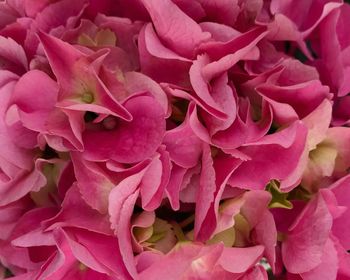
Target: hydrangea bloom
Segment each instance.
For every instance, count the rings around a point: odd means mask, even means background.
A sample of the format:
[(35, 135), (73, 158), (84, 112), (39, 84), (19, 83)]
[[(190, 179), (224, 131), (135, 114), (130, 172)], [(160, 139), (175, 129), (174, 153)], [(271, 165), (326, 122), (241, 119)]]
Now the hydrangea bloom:
[(208, 280), (218, 278), (240, 280), (341, 280), (350, 279), (350, 67), (350, 5), (340, 0), (298, 0), (294, 1), (234, 0), (0, 0), (0, 279), (27, 280), (132, 280)]

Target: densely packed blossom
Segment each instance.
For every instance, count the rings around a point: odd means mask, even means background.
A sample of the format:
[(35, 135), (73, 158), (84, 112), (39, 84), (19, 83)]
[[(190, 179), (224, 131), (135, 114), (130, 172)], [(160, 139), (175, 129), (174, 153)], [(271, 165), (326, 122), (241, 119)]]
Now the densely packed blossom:
[(0, 279), (27, 280), (165, 280), (231, 279), (236, 280), (350, 280), (350, 54), (350, 5), (338, 0), (22, 0), (1, 0), (0, 5)]

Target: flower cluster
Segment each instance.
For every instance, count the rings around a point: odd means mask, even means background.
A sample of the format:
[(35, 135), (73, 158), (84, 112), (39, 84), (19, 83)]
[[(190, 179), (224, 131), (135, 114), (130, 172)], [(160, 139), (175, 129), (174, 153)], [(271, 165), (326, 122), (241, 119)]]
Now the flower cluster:
[(256, 280), (277, 279), (300, 280), (350, 280), (350, 165), (350, 6), (340, 0), (79, 0), (7, 0), (0, 3), (0, 279), (29, 280), (74, 280), (78, 279), (107, 280), (187, 280), (215, 279)]

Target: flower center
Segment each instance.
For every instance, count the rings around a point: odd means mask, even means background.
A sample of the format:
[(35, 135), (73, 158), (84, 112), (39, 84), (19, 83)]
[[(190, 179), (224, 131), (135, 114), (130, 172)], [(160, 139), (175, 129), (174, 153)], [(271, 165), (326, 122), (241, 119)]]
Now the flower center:
[(90, 104), (94, 102), (94, 97), (92, 93), (88, 91), (83, 93), (81, 98), (84, 103), (86, 103)]

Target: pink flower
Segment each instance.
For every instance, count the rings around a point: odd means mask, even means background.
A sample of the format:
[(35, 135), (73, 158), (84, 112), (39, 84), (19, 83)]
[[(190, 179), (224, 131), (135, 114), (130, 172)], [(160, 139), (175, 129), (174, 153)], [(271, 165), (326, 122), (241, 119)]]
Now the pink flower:
[(296, 280), (338, 280), (350, 278), (349, 187), (350, 153), (349, 44), (347, 31), (350, 15), (349, 5), (340, 1), (191, 0), (115, 0), (8, 0), (0, 3), (0, 278), (19, 280), (99, 279), (103, 280), (154, 279), (203, 279), (266, 280), (270, 278)]

